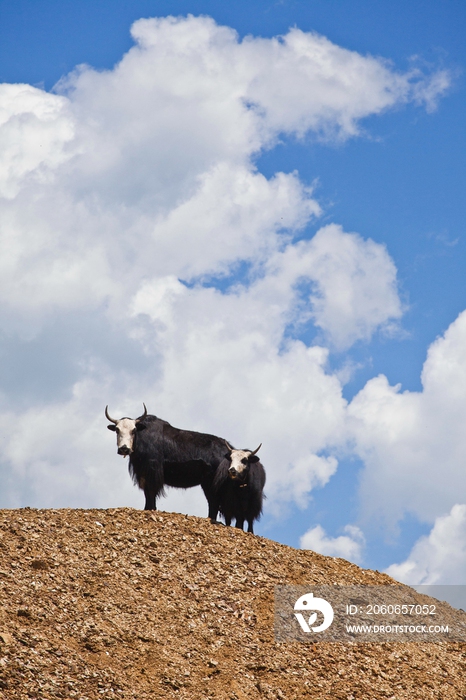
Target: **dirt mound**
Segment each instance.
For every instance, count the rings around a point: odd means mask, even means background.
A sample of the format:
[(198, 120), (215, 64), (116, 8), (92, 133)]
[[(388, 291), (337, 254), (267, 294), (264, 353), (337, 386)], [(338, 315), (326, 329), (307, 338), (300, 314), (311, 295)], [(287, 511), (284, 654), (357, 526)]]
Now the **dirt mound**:
[(243, 700), (308, 698), (342, 700), (466, 698), (466, 645), (457, 644), (329, 644), (275, 643), (273, 623), (273, 597), (275, 584), (357, 583), (372, 584), (394, 583), (387, 575), (358, 568), (346, 561), (295, 549), (229, 528), (215, 527), (203, 519), (167, 513), (150, 513), (126, 509), (106, 510), (24, 510), (0, 511), (0, 697), (5, 699), (74, 698), (81, 700), (104, 698), (171, 698)]

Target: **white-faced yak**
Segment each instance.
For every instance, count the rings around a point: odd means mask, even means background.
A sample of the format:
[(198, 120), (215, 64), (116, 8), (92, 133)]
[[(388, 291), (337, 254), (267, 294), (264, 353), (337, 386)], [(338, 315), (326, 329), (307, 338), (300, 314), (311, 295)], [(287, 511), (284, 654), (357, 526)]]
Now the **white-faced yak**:
[(117, 453), (129, 458), (129, 472), (134, 481), (145, 493), (145, 510), (156, 510), (156, 499), (164, 493), (164, 486), (169, 486), (186, 489), (200, 484), (208, 501), (208, 516), (213, 523), (217, 522), (216, 500), (212, 493), (213, 480), (217, 468), (225, 456), (225, 440), (213, 435), (174, 428), (166, 421), (148, 413), (144, 403), (144, 413), (139, 418), (133, 419), (126, 417), (117, 420), (110, 416), (106, 407), (105, 414), (110, 423), (107, 428), (117, 433)]
[(213, 507), (223, 515), (226, 525), (230, 526), (232, 519), (235, 518), (237, 528), (243, 529), (245, 520), (248, 525), (248, 532), (253, 533), (253, 522), (259, 519), (262, 512), (263, 500), (263, 491), (266, 479), (265, 470), (256, 454), (262, 445), (253, 451), (232, 449), (229, 444), (225, 442), (228, 448), (228, 452), (218, 467), (214, 477), (212, 499)]

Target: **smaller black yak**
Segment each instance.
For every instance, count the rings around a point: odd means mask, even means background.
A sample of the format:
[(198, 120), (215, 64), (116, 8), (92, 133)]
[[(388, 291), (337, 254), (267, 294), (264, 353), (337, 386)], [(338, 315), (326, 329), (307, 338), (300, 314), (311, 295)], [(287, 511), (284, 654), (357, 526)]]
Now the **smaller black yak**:
[(215, 502), (214, 509), (218, 507), (225, 520), (225, 525), (230, 526), (232, 519), (235, 518), (237, 528), (243, 529), (245, 520), (248, 525), (248, 532), (253, 533), (253, 522), (259, 519), (262, 512), (263, 498), (263, 493), (266, 477), (264, 468), (256, 455), (261, 445), (254, 451), (233, 449), (226, 443), (229, 451), (218, 467), (215, 474), (212, 489), (212, 498)]

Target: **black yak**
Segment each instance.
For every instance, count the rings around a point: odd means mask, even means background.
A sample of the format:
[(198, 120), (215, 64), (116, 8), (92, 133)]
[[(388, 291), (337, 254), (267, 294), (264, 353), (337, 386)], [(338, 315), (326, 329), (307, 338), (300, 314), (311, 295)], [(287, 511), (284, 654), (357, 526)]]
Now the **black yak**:
[(213, 480), (212, 495), (213, 508), (220, 512), (224, 517), (226, 526), (230, 526), (232, 519), (235, 518), (237, 528), (243, 529), (245, 519), (248, 524), (248, 532), (253, 533), (253, 522), (259, 519), (262, 512), (263, 498), (263, 493), (266, 477), (264, 468), (256, 454), (262, 445), (253, 451), (247, 450), (236, 450), (226, 443), (229, 451), (217, 469)]
[(110, 422), (108, 429), (117, 432), (117, 452), (125, 457), (129, 455), (129, 471), (134, 481), (145, 493), (145, 510), (156, 510), (156, 499), (164, 493), (164, 486), (170, 486), (184, 489), (201, 485), (208, 502), (208, 516), (214, 524), (217, 520), (218, 511), (215, 507), (216, 501), (212, 497), (212, 485), (216, 469), (225, 456), (225, 440), (213, 435), (179, 429), (172, 426), (166, 421), (149, 414), (144, 403), (144, 414), (137, 419), (123, 418), (116, 420), (109, 415), (107, 406), (104, 413)]

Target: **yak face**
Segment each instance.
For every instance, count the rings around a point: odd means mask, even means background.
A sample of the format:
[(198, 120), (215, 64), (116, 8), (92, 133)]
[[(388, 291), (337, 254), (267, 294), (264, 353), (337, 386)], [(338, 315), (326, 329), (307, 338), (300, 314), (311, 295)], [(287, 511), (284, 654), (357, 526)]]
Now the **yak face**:
[(134, 438), (138, 429), (139, 431), (145, 427), (143, 424), (137, 422), (137, 419), (123, 418), (115, 424), (107, 425), (108, 429), (117, 433), (117, 453), (125, 457), (131, 454), (133, 451)]
[(231, 462), (231, 466), (229, 468), (229, 475), (231, 479), (243, 481), (246, 479), (249, 469), (250, 464), (259, 461), (259, 458), (251, 450), (232, 450), (227, 457)]
[(146, 426), (141, 422), (147, 415), (147, 410), (144, 403), (144, 414), (140, 417), (136, 419), (125, 417), (118, 420), (111, 417), (108, 412), (108, 405), (105, 410), (105, 415), (112, 424), (107, 426), (109, 430), (116, 432), (117, 436), (117, 453), (125, 457), (131, 454), (134, 448), (134, 439), (137, 431), (144, 429)]

